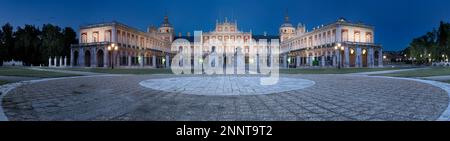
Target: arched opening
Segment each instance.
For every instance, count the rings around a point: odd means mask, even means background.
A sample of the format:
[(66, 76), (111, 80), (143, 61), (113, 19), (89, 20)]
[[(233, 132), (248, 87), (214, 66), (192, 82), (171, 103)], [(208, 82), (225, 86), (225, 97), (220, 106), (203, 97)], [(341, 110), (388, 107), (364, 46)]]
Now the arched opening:
[(85, 65), (84, 63), (85, 67), (90, 67), (91, 65), (91, 61), (90, 57), (91, 59), (91, 54), (89, 50), (85, 51), (84, 59)]
[(374, 60), (374, 66), (378, 66), (378, 62), (380, 58), (378, 57), (379, 55), (379, 51), (377, 51), (379, 50), (375, 51), (373, 56)]
[(368, 60), (367, 62), (368, 58), (367, 59), (368, 55), (367, 49), (363, 49), (362, 52), (362, 66), (364, 67), (368, 67), (368, 62), (367, 64)]
[(73, 54), (74, 55), (73, 60), (73, 64), (72, 62), (73, 66), (78, 66), (79, 64), (78, 65), (79, 52), (78, 51), (74, 51)]
[(97, 57), (96, 55), (97, 59), (97, 67), (104, 67), (104, 54), (103, 50), (98, 50), (97, 53)]
[(355, 67), (356, 65), (356, 50), (354, 48), (350, 48), (349, 54), (350, 52), (349, 57), (349, 63), (350, 67)]

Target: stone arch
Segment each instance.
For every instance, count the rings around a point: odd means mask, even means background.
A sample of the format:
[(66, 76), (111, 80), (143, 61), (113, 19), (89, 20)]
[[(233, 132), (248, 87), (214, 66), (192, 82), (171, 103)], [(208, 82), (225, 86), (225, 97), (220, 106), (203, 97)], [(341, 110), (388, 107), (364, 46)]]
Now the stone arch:
[(91, 51), (90, 50), (86, 50), (84, 56), (84, 61), (85, 65), (84, 63), (85, 67), (90, 67), (91, 65)]
[(377, 50), (375, 50), (373, 55), (374, 61), (374, 66), (378, 66), (379, 64), (379, 59), (381, 58), (378, 57), (380, 52)]
[(356, 61), (357, 57), (356, 53), (357, 55), (356, 48), (349, 48), (349, 66), (352, 67), (356, 67)]
[(362, 64), (361, 62), (363, 68), (364, 67), (368, 67), (368, 49), (367, 48), (363, 48), (362, 51), (362, 58), (361, 56), (362, 60), (361, 58)]
[(99, 49), (96, 54), (97, 62), (97, 67), (104, 67), (105, 63), (104, 65), (104, 56), (105, 54), (103, 50), (101, 49)]
[(77, 50), (76, 49), (73, 53), (74, 57), (73, 55), (73, 66), (78, 66), (79, 64), (78, 65), (79, 60), (78, 62), (79, 55), (79, 51)]

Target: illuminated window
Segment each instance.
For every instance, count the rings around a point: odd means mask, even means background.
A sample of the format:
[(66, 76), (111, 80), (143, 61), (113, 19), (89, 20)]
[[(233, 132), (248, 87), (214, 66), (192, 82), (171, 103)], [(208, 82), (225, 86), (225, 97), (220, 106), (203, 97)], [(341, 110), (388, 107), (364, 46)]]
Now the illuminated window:
[(355, 31), (354, 34), (354, 42), (361, 42), (360, 37), (360, 32), (359, 31)]
[(83, 43), (87, 43), (87, 33), (82, 33), (81, 36), (81, 42)]
[(93, 40), (93, 42), (98, 42), (99, 40), (98, 39), (99, 35), (98, 37), (99, 33), (97, 32), (93, 32), (92, 38)]

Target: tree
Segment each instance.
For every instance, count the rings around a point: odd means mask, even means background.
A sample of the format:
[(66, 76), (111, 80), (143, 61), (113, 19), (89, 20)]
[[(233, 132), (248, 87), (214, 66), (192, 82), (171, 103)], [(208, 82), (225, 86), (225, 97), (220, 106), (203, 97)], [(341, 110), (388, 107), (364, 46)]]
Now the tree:
[(6, 59), (7, 54), (7, 50), (5, 46), (3, 45), (4, 43), (1, 39), (2, 35), (3, 37), (3, 32), (0, 28), (0, 66), (4, 65), (3, 64), (3, 61), (7, 60)]
[(41, 42), (40, 35), (41, 33), (39, 29), (32, 25), (25, 25), (25, 27), (24, 28), (18, 27), (17, 30), (14, 35), (15, 35), (15, 49), (18, 53), (17, 58), (17, 60), (21, 60), (23, 61), (25, 65), (38, 65), (42, 63), (42, 55)]
[(16, 53), (14, 50), (14, 38), (13, 27), (8, 23), (6, 23), (6, 24), (2, 26), (2, 36), (0, 36), (0, 39), (2, 43), (2, 46), (5, 47), (6, 53), (6, 57), (5, 55), (4, 59), (9, 60), (16, 58), (17, 58)]
[(431, 32), (428, 32), (424, 35), (420, 37), (413, 39), (411, 43), (409, 45), (407, 50), (407, 54), (412, 58), (416, 58), (419, 62), (425, 62), (430, 61), (426, 59), (432, 59), (432, 61), (441, 61), (446, 59), (450, 54), (450, 24), (448, 23), (441, 22), (438, 30), (433, 29)]
[[(63, 33), (62, 31), (64, 43), (63, 50), (63, 55), (68, 57), (69, 58), (70, 58), (70, 47), (72, 44), (76, 44), (78, 41), (79, 40), (75, 37), (77, 37), (77, 33), (71, 28), (70, 27), (66, 27), (63, 31)], [(71, 59), (67, 59), (69, 60)]]
[(59, 56), (63, 56), (64, 54), (64, 42), (63, 35), (61, 32), (61, 28), (57, 26), (55, 26), (51, 24), (44, 24), (42, 30), (42, 46), (44, 50), (44, 58), (54, 57)]

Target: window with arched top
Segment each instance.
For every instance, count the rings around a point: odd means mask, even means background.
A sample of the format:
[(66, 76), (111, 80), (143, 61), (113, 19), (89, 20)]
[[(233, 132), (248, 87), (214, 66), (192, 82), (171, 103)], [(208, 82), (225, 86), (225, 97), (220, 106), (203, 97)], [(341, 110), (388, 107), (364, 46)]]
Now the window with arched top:
[(81, 43), (87, 43), (87, 33), (82, 33), (81, 36)]
[(369, 33), (366, 33), (366, 38), (365, 36), (366, 39), (367, 44), (368, 43), (372, 43), (373, 41), (373, 36), (371, 32), (367, 32)]
[(93, 32), (92, 38), (93, 40), (93, 42), (99, 42), (98, 36), (99, 38), (99, 33), (97, 32)]
[(360, 32), (359, 31), (355, 31), (354, 34), (354, 42), (361, 42), (360, 36)]
[(348, 41), (348, 35), (349, 37), (348, 32), (348, 30), (346, 29), (342, 29), (341, 34), (342, 32), (341, 37), (342, 35), (342, 41)]
[(104, 41), (111, 42), (112, 36), (112, 34), (111, 30), (106, 30), (105, 33), (104, 37)]

